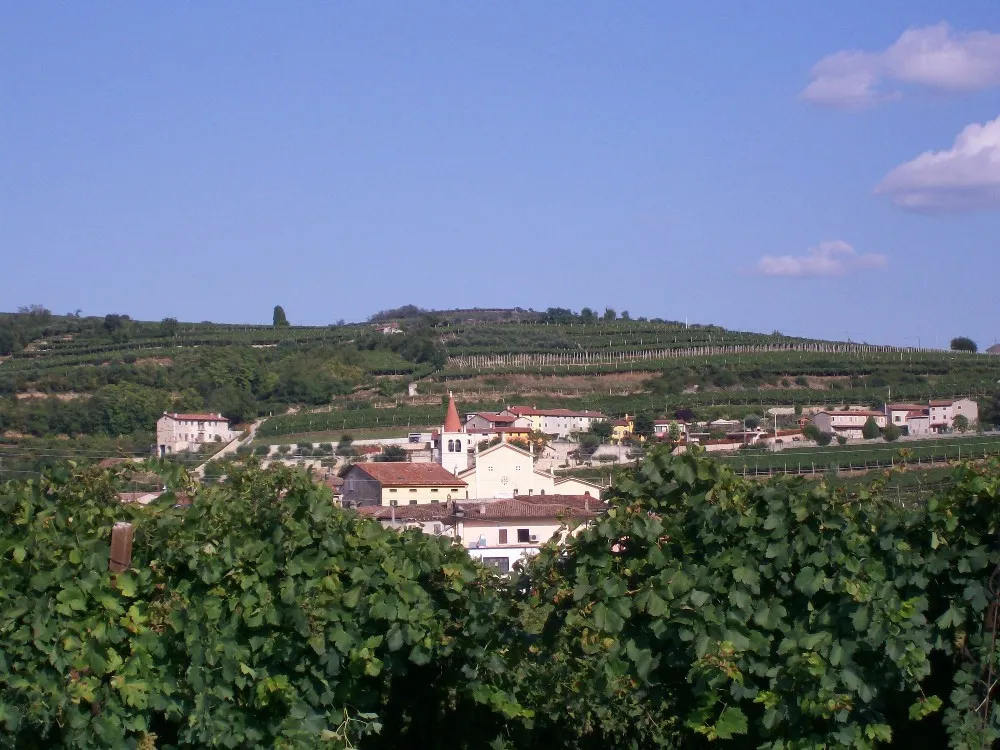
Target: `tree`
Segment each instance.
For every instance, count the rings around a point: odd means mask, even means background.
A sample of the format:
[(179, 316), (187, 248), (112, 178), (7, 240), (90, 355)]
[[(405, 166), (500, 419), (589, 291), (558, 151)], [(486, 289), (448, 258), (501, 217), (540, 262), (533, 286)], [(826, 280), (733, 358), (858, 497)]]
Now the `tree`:
[(581, 458), (589, 458), (595, 453), (602, 443), (601, 439), (596, 435), (591, 432), (584, 433), (579, 436), (579, 446), (578, 450)]
[(873, 417), (869, 416), (862, 428), (862, 435), (864, 439), (875, 439), (879, 437), (881, 433), (881, 430)]
[(617, 314), (615, 310), (609, 307), (605, 309), (603, 316), (603, 320), (609, 322), (615, 321), (617, 317)]
[(284, 310), (281, 305), (276, 305), (273, 310), (273, 327), (287, 327), (289, 324)]
[(585, 324), (594, 323), (597, 319), (597, 315), (592, 309), (588, 307), (584, 307), (580, 313), (580, 322)]
[(655, 420), (648, 412), (641, 412), (634, 417), (633, 432), (636, 436), (648, 439), (654, 435), (655, 431)]
[(762, 421), (758, 415), (754, 414), (751, 414), (744, 417), (743, 421), (746, 426), (749, 430), (756, 430), (760, 425)]
[(5, 356), (14, 352), (20, 343), (17, 336), (10, 328), (4, 326), (0, 328), (0, 356)]
[(161, 324), (161, 335), (168, 338), (172, 338), (176, 337), (179, 330), (179, 323), (177, 319), (172, 317), (162, 319)]
[(628, 310), (624, 310), (621, 314), (621, 320), (626, 321), (632, 320), (631, 319), (630, 314)]
[(963, 433), (969, 429), (970, 425), (969, 419), (964, 415), (961, 414), (954, 417), (953, 422), (953, 429), (959, 433)]
[(882, 435), (885, 440), (889, 442), (892, 442), (896, 440), (901, 436), (902, 432), (900, 428), (894, 424), (888, 423), (882, 431)]
[(596, 436), (601, 443), (609, 441), (613, 432), (613, 427), (610, 420), (598, 420), (591, 423), (589, 430), (589, 434)]
[(696, 414), (692, 409), (686, 408), (683, 408), (675, 410), (674, 415), (676, 419), (688, 423), (696, 419)]
[(976, 353), (978, 350), (977, 344), (970, 338), (961, 336), (951, 339), (950, 346), (951, 350), (956, 351), (962, 351)]
[(382, 447), (382, 452), (375, 457), (375, 462), (406, 462), (410, 459), (409, 454), (405, 449), (397, 445), (387, 445)]

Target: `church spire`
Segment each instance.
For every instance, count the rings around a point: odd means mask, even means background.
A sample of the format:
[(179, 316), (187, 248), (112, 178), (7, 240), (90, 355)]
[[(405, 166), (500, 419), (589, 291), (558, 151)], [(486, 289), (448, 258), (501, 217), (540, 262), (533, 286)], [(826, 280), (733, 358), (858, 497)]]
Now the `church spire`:
[(448, 433), (457, 433), (462, 431), (462, 427), (459, 418), (455, 401), (452, 393), (449, 391), (449, 399), (446, 417), (444, 423), (443, 432)]

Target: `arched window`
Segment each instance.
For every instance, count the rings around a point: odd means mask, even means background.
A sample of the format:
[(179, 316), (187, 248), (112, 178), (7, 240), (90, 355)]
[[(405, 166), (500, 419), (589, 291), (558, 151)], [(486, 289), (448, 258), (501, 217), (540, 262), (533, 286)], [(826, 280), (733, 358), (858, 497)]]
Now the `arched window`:
[(448, 443), (448, 451), (451, 452), (455, 452), (455, 444), (454, 446), (455, 441), (453, 440), (449, 440)]

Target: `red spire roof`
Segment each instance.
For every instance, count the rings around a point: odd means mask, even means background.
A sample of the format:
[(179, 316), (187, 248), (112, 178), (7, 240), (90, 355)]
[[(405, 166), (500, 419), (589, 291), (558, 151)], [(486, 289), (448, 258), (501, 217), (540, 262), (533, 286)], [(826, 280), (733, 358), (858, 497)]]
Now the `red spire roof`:
[(447, 412), (443, 428), (444, 433), (457, 433), (462, 431), (461, 424), (458, 414), (457, 409), (453, 395), (449, 392), (449, 400)]

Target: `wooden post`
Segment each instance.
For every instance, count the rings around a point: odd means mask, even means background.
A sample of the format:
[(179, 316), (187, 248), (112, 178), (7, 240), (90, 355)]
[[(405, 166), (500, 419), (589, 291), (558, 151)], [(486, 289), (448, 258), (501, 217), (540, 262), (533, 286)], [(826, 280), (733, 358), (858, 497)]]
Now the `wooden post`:
[(131, 563), (134, 528), (132, 524), (125, 522), (117, 522), (112, 530), (111, 549), (109, 563), (109, 570), (114, 573), (120, 573), (128, 569)]

